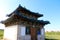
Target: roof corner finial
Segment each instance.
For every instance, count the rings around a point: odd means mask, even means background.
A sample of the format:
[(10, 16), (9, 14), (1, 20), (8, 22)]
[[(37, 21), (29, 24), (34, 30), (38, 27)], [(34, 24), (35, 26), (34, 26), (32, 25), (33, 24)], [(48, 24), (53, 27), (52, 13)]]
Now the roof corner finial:
[(21, 4), (18, 5), (21, 6)]
[(20, 9), (22, 7), (20, 3), (19, 6)]

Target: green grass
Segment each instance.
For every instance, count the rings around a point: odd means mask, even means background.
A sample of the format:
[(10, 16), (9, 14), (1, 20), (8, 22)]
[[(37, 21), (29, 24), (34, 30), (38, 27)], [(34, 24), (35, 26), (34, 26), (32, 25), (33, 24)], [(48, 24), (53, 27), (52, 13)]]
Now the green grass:
[(3, 39), (3, 36), (4, 30), (0, 30), (0, 39)]
[(45, 34), (46, 40), (60, 40), (60, 32), (46, 32)]

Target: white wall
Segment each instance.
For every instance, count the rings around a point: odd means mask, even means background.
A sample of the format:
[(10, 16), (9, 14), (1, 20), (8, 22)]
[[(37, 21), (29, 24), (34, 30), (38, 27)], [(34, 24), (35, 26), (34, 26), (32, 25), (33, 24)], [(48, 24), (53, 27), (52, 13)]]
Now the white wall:
[[(31, 36), (30, 35), (26, 35), (25, 33), (26, 27), (23, 25), (14, 25), (12, 26), (6, 27), (4, 31), (4, 40), (31, 40)], [(39, 35), (37, 36), (38, 40), (44, 40), (45, 36), (43, 35), (45, 35), (45, 31), (43, 27), (41, 30), (41, 35)]]
[(21, 36), (25, 36), (25, 32), (26, 28), (24, 27), (20, 27), (21, 29)]
[(44, 40), (45, 40), (45, 29), (43, 27), (41, 30), (41, 39)]
[(18, 25), (18, 37), (17, 35), (18, 39), (16, 40), (20, 40), (24, 39), (25, 33), (26, 28), (25, 27), (24, 25)]
[[(18, 40), (31, 40), (31, 36), (30, 35), (26, 35), (25, 33), (26, 27), (23, 25), (19, 25), (18, 30)], [(43, 27), (41, 30), (41, 35), (39, 35), (37, 36), (38, 40), (44, 40), (45, 31)]]
[(5, 27), (4, 32), (4, 40), (17, 40), (17, 29), (18, 25), (15, 25), (11, 26)]

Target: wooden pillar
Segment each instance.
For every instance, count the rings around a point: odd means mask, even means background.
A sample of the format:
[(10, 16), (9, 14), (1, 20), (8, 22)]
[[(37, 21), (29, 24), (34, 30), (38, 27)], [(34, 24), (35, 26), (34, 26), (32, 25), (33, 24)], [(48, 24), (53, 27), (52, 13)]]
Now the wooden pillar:
[(31, 40), (37, 40), (37, 29), (33, 27), (30, 28), (31, 32)]

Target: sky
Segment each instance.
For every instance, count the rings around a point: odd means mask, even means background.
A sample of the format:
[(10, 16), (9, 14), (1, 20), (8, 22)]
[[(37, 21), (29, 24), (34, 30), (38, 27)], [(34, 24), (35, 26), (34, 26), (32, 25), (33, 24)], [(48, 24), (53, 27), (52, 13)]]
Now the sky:
[[(60, 31), (60, 0), (0, 0), (0, 21), (5, 20), (9, 17), (5, 16), (13, 12), (19, 5), (19, 4), (24, 7), (31, 11), (36, 12), (37, 12), (44, 15), (44, 16), (39, 18), (38, 20), (42, 20), (47, 21), (45, 20), (50, 21), (50, 24), (46, 25), (45, 25), (44, 29), (45, 27), (45, 31)], [(0, 29), (4, 29), (5, 28), (4, 24), (1, 24), (0, 22)]]

